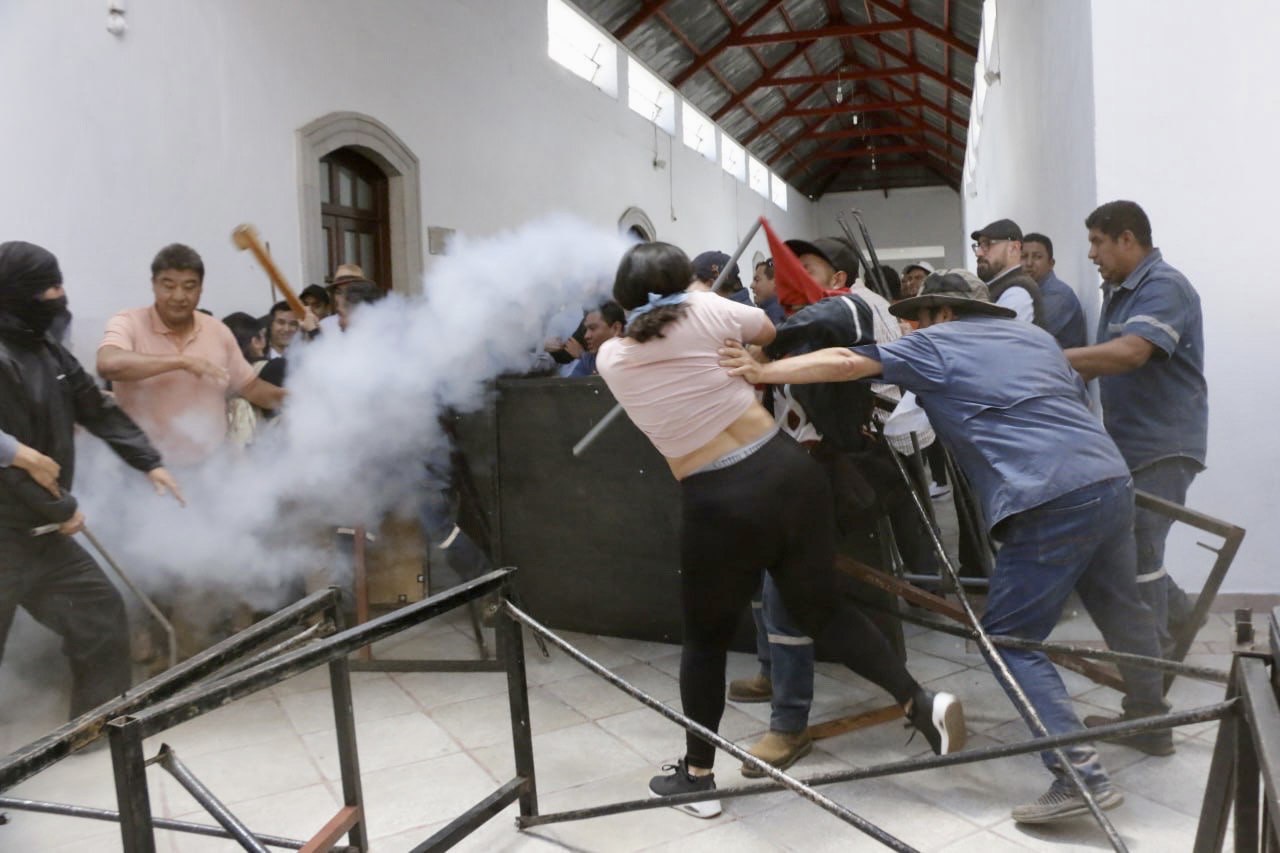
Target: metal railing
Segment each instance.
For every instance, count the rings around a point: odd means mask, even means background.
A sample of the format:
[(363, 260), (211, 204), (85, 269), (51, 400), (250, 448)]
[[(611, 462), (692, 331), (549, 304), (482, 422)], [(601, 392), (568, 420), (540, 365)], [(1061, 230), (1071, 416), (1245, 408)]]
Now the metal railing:
[(1227, 696), (1236, 705), (1234, 713), (1224, 718), (1218, 730), (1194, 845), (1194, 853), (1217, 853), (1222, 850), (1229, 821), (1234, 818), (1233, 849), (1238, 853), (1273, 853), (1280, 850), (1280, 669), (1277, 665), (1277, 655), (1280, 651), (1280, 607), (1269, 614), (1269, 651), (1238, 650), (1234, 656)]
[[(119, 811), (1, 796), (0, 807), (119, 822), (125, 853), (150, 853), (156, 849), (155, 829), (231, 838), (248, 851), (265, 851), (269, 846), (308, 851), (369, 849), (359, 768), (348, 655), (368, 645), (493, 593), (509, 599), (514, 569), (501, 569), (363, 624), (318, 639), (328, 625), (323, 621), (306, 628), (306, 623), (326, 619), (341, 627), (342, 619), (338, 590), (330, 588), (303, 599), (0, 760), (0, 792), (11, 787), (107, 734)], [(254, 833), (202, 783), (166, 743), (152, 759), (144, 757), (143, 740), (323, 664), (328, 666), (344, 805), (308, 840)], [(523, 815), (535, 815), (537, 806), (522, 635), (517, 623), (501, 618), (496, 626), (499, 655), (507, 680), (517, 775), (421, 844), (419, 850), (445, 850), (517, 799)], [(170, 773), (216, 821), (218, 826), (152, 817), (146, 768), (153, 763)], [(441, 671), (494, 671), (494, 661), (439, 661)], [(339, 845), (344, 834), (349, 845)]]

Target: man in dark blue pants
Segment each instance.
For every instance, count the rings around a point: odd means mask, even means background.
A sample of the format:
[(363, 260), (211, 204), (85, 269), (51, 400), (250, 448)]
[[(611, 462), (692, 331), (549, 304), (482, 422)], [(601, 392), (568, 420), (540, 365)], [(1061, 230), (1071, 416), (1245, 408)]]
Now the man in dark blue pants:
[[(1083, 384), (1050, 334), (1030, 324), (1011, 321), (1012, 311), (988, 302), (985, 286), (965, 270), (936, 272), (927, 279), (919, 296), (893, 305), (893, 314), (918, 320), (921, 329), (889, 344), (829, 349), (762, 365), (738, 346), (726, 344), (721, 364), (752, 382), (835, 382), (878, 377), (915, 393), (936, 432), (970, 482), (994, 538), (1002, 543), (990, 584), (984, 627), (992, 634), (1043, 640), (1055, 625), (1069, 593), (1075, 589), (1112, 649), (1152, 657), (1160, 654), (1151, 612), (1138, 596), (1132, 528), (1133, 487), (1126, 461), (1088, 408)], [(1042, 651), (1000, 650), (1000, 654), (1051, 735), (1082, 729), (1057, 670)], [(1041, 755), (1055, 781), (1040, 799), (1012, 810), (1015, 821), (1040, 824), (1087, 813), (1087, 805), (1052, 752)], [(1157, 671), (1125, 667), (1125, 713), (1140, 716), (1164, 712), (1163, 679)], [(1103, 809), (1123, 803), (1091, 745), (1081, 744), (1064, 750)]]
[[(1206, 466), (1208, 400), (1203, 368), (1204, 345), (1200, 299), (1186, 277), (1164, 261), (1160, 250), (1153, 247), (1151, 225), (1143, 209), (1131, 201), (1114, 201), (1098, 207), (1086, 220), (1091, 254), (1103, 280), (1103, 299), (1096, 345), (1066, 350), (1067, 358), (1086, 380), (1098, 377), (1105, 425), (1127, 462), (1137, 488), (1181, 505), (1192, 480)], [(1164, 561), (1165, 541), (1171, 525), (1171, 518), (1140, 508), (1136, 514), (1139, 589), (1155, 617), (1164, 653), (1172, 652), (1177, 634), (1200, 627), (1187, 625), (1191, 609), (1188, 597), (1166, 572)]]

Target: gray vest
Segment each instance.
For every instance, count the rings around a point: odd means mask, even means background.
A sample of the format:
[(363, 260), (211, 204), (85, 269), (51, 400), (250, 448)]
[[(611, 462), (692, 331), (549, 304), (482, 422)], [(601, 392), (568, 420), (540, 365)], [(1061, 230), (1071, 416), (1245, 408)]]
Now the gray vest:
[(1042, 295), (1039, 286), (1031, 276), (1020, 270), (999, 277), (995, 282), (988, 282), (989, 299), (994, 304), (1005, 291), (1012, 287), (1021, 287), (1029, 293), (1032, 299), (1034, 324), (1042, 328), (1046, 328), (1043, 307)]

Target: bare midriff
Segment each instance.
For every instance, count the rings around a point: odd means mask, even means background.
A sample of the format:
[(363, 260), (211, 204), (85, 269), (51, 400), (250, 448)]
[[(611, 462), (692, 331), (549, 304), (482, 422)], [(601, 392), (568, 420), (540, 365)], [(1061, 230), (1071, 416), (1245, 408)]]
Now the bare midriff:
[(774, 419), (759, 403), (753, 402), (747, 410), (709, 442), (691, 453), (678, 457), (665, 457), (676, 480), (681, 480), (695, 471), (737, 449), (750, 444), (760, 438), (775, 427)]

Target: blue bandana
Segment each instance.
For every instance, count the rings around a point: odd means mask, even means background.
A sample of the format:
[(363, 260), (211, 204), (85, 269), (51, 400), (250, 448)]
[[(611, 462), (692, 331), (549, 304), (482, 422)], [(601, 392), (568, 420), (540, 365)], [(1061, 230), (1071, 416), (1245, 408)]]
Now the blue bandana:
[(648, 293), (648, 303), (630, 310), (628, 320), (631, 321), (659, 307), (678, 304), (688, 299), (688, 292), (681, 291), (676, 293), (665, 295), (654, 293)]

